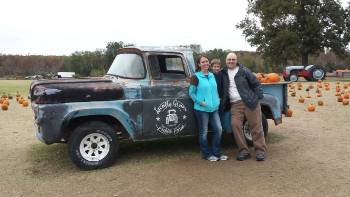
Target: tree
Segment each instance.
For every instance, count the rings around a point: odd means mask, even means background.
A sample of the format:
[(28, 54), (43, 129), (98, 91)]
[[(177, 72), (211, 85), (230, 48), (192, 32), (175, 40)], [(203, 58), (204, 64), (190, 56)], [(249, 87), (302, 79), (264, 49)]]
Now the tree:
[(117, 53), (117, 50), (121, 48), (125, 47), (124, 43), (120, 41), (121, 42), (108, 42), (106, 48), (105, 54), (107, 61), (107, 63), (105, 69), (106, 70), (110, 67)]
[(243, 34), (251, 45), (257, 47), (257, 51), (261, 53), (270, 63), (279, 64), (286, 64), (288, 59), (294, 59), (301, 57), (302, 65), (307, 65), (309, 55), (318, 53), (326, 48), (330, 49), (338, 55), (344, 55), (346, 51), (346, 47), (349, 42), (349, 32), (348, 30), (350, 26), (346, 23), (345, 19), (349, 21), (348, 16), (349, 12), (343, 8), (337, 0), (248, 0), (248, 10), (247, 15), (236, 27), (243, 30)]

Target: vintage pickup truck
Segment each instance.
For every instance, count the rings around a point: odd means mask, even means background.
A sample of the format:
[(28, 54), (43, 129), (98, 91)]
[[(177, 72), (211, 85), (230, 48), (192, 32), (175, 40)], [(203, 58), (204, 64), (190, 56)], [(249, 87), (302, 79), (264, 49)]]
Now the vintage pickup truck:
[[(189, 78), (195, 73), (195, 64), (191, 50), (180, 48), (126, 48), (120, 49), (106, 76), (96, 79), (81, 79), (41, 80), (33, 81), (30, 87), (30, 97), (37, 127), (37, 137), (46, 144), (59, 143), (69, 143), (69, 154), (73, 162), (82, 169), (91, 169), (102, 168), (110, 165), (117, 159), (120, 140), (127, 139), (134, 141), (152, 140), (196, 135), (198, 133), (193, 112), (193, 103), (188, 94)], [(282, 114), (288, 109), (287, 100), (287, 83), (275, 83), (273, 84), (263, 84), (264, 97), (261, 101), (263, 123), (265, 135), (269, 132), (267, 119), (273, 119), (276, 125), (282, 123)], [(244, 127), (247, 141), (251, 143), (251, 136), (247, 122)], [(228, 116), (223, 126), (227, 132), (231, 131)]]

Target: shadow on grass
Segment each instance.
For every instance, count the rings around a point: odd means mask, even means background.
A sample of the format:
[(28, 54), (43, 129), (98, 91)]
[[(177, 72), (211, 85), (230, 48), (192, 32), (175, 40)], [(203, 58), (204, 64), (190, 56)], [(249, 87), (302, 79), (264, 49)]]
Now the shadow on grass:
[[(198, 137), (186, 137), (184, 138), (170, 139), (154, 141), (138, 142), (133, 143), (131, 142), (122, 142), (120, 146), (118, 162), (113, 166), (120, 167), (129, 167), (142, 164), (163, 162), (180, 159), (186, 157), (200, 157), (200, 152), (198, 142)], [(39, 144), (33, 144), (28, 151), (27, 160), (30, 164), (28, 170), (28, 174), (37, 178), (52, 177), (62, 176), (64, 174), (80, 173), (80, 171), (72, 162), (69, 157), (67, 144), (55, 144), (51, 145)], [(231, 134), (224, 134), (223, 136), (222, 145), (223, 151), (231, 150), (236, 148)], [(269, 144), (280, 143), (287, 137), (275, 133), (268, 133), (267, 142)]]

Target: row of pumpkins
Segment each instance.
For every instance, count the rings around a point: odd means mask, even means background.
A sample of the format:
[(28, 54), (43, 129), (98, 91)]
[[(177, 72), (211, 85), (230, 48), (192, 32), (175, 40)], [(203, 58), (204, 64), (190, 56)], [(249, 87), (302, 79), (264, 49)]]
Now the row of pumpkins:
[[(350, 83), (344, 83), (342, 87), (341, 88), (340, 82), (336, 82), (336, 91), (335, 96), (337, 97), (337, 101), (340, 102), (344, 105), (349, 105), (349, 103), (350, 91), (347, 89), (350, 87)], [(318, 81), (316, 85), (316, 97), (322, 97), (322, 90), (323, 86), (326, 91), (330, 91), (330, 84), (331, 83), (327, 82), (322, 83), (322, 81)], [(289, 84), (289, 92), (291, 92), (290, 96), (294, 97), (296, 96), (296, 92), (295, 90), (296, 88), (294, 84)], [(307, 93), (306, 99), (307, 98), (311, 98), (313, 97), (309, 95), (310, 90), (314, 89), (315, 87), (312, 83), (305, 89)], [(316, 105), (312, 103), (309, 103), (307, 107), (307, 111), (312, 112), (316, 111)], [(304, 86), (300, 82), (296, 85), (298, 90), (302, 90)], [(323, 100), (319, 99), (317, 102), (318, 107), (319, 106), (323, 106), (324, 104)], [(299, 103), (303, 103), (305, 102), (305, 98), (301, 96), (300, 96), (298, 100)]]
[[(0, 98), (0, 104), (1, 108), (3, 111), (7, 111), (9, 108), (10, 104), (10, 100), (13, 100), (13, 96), (9, 95), (6, 95), (4, 92)], [(25, 99), (18, 93), (16, 95), (16, 100), (18, 103), (19, 104), (24, 107), (28, 107), (29, 105), (29, 101)]]

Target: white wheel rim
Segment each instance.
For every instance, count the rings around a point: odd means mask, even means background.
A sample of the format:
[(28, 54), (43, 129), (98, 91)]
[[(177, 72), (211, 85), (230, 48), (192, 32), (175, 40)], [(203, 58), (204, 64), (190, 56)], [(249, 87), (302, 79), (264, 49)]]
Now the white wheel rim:
[(324, 74), (323, 70), (319, 69), (317, 69), (313, 71), (313, 78), (318, 80), (323, 78)]
[(244, 135), (247, 140), (252, 141), (252, 137), (248, 122), (249, 121), (246, 121), (243, 126), (243, 131)]
[(295, 75), (291, 75), (290, 77), (290, 81), (297, 81), (297, 76)]
[(108, 139), (105, 135), (98, 133), (93, 133), (84, 137), (81, 142), (79, 147), (81, 156), (86, 160), (89, 161), (99, 161), (105, 158), (106, 156), (109, 152), (110, 148), (110, 144)]

